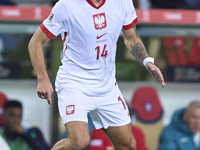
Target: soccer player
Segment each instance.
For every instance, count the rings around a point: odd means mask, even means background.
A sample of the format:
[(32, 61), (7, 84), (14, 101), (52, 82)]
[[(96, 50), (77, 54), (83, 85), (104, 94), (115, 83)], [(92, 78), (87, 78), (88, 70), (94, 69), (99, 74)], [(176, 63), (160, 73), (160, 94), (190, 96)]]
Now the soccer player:
[(155, 76), (163, 87), (166, 85), (161, 72), (153, 63), (153, 58), (149, 57), (143, 44), (137, 36), (135, 24), (138, 20), (134, 7), (131, 0), (59, 0), (53, 8), (49, 16), (40, 26), (31, 39), (28, 47), (32, 64), (37, 74), (38, 82), (37, 92), (39, 97), (43, 99), (47, 99), (48, 103), (51, 104), (51, 95), (53, 91), (52, 85), (49, 79), (44, 63), (44, 59), (42, 49), (42, 45), (60, 34), (63, 42), (63, 50), (64, 56), (62, 60), (62, 65), (58, 70), (55, 84), (58, 100), (59, 111), (68, 133), (68, 138), (58, 141), (51, 150), (84, 149), (89, 143), (90, 139), (87, 122), (87, 114), (89, 111), (96, 129), (104, 128), (107, 135), (112, 142), (116, 150), (134, 150), (136, 146), (134, 137), (131, 130), (130, 118), (126, 104), (116, 82), (115, 75), (115, 65), (116, 43), (121, 31), (123, 31), (124, 39), (125, 44), (136, 59), (145, 65), (148, 71)]

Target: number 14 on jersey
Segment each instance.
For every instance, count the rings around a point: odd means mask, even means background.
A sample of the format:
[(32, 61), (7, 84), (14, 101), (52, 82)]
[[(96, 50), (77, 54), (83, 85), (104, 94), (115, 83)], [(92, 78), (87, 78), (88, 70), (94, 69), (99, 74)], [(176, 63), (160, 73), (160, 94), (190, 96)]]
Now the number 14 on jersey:
[[(101, 57), (105, 57), (106, 58), (108, 54), (107, 50), (106, 49), (107, 44), (106, 43), (103, 47), (103, 50), (101, 54)], [(94, 49), (97, 51), (97, 55), (96, 59), (98, 60), (100, 55), (100, 46), (98, 46)]]

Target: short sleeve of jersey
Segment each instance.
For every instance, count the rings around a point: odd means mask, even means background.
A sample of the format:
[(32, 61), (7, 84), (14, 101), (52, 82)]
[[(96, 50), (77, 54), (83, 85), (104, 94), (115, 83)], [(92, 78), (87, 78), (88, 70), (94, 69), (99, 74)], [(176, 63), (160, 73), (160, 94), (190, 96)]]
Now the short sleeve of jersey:
[(41, 30), (50, 38), (52, 39), (59, 35), (63, 31), (68, 32), (66, 31), (67, 27), (66, 21), (67, 19), (67, 9), (63, 1), (61, 0), (60, 1), (56, 3), (56, 4), (52, 9), (51, 13), (50, 13), (48, 18), (44, 20), (42, 24), (40, 26)]
[(127, 30), (133, 27), (134, 27), (134, 26), (138, 21), (135, 8), (134, 8), (132, 0), (126, 0), (125, 7), (126, 12), (125, 14), (125, 18), (123, 26), (124, 31), (125, 30)]

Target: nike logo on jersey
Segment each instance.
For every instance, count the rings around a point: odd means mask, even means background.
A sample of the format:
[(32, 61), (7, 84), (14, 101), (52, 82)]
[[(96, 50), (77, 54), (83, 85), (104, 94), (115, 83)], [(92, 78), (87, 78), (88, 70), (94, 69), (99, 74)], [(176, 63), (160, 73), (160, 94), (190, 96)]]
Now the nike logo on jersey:
[(99, 36), (97, 34), (97, 39), (99, 39), (108, 33), (105, 33)]

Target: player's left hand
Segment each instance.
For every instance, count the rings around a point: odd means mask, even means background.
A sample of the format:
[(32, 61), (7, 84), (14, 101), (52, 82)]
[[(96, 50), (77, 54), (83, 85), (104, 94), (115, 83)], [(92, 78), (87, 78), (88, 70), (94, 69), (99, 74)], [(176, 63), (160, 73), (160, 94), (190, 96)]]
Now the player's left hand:
[(166, 86), (166, 82), (165, 84), (163, 76), (159, 68), (154, 65), (153, 63), (149, 62), (147, 62), (146, 67), (146, 68), (152, 76), (155, 76), (156, 78), (160, 83), (162, 87), (165, 87)]

